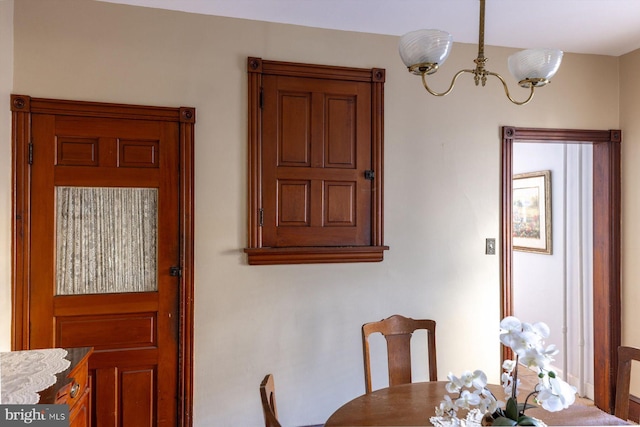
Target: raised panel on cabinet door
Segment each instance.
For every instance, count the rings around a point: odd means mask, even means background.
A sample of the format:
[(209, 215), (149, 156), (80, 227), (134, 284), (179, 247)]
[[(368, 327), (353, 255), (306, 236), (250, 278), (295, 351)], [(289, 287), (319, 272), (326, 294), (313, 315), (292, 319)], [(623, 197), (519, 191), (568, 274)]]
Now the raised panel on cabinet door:
[(307, 167), (311, 165), (311, 94), (307, 93), (293, 93), (285, 92), (278, 95), (279, 100), (278, 131), (278, 166), (288, 166)]
[(353, 227), (357, 226), (356, 215), (357, 211), (356, 194), (356, 182), (340, 182), (330, 181), (325, 183), (325, 189), (324, 193), (325, 197), (324, 202), (325, 211), (324, 216), (324, 226)]
[(301, 227), (310, 225), (310, 220), (309, 215), (310, 211), (311, 181), (278, 180), (278, 227)]
[(325, 119), (325, 139), (324, 143), (325, 155), (324, 167), (356, 169), (356, 161), (357, 127), (356, 117), (357, 117), (356, 103), (353, 96), (347, 97), (327, 96), (325, 107), (326, 112)]

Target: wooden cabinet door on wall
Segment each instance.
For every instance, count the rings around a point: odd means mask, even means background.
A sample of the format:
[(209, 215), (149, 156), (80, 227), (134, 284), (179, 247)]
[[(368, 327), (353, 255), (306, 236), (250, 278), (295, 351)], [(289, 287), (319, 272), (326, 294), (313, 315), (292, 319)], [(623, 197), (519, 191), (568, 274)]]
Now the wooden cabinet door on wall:
[(382, 230), (383, 170), (382, 146), (383, 138), (383, 95), (384, 69), (360, 69), (268, 61), (249, 57), (249, 247), (245, 249), (250, 264), (382, 261), (384, 249)]

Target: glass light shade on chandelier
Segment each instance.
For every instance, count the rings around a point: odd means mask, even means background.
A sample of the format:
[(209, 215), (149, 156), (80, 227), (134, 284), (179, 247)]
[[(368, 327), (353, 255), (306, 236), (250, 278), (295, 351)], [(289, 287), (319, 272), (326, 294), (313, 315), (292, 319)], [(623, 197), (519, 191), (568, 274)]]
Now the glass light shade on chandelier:
[(508, 69), (522, 87), (531, 89), (528, 98), (522, 101), (516, 101), (510, 95), (507, 84), (503, 77), (486, 69), (485, 64), (487, 60), (484, 56), (484, 30), (485, 0), (480, 0), (480, 27), (479, 32), (478, 55), (474, 61), (477, 66), (473, 69), (464, 69), (457, 72), (452, 79), (450, 87), (445, 92), (436, 92), (429, 87), (426, 80), (426, 76), (434, 73), (443, 65), (450, 53), (453, 43), (452, 35), (442, 30), (429, 29), (412, 31), (402, 36), (399, 43), (399, 52), (402, 60), (407, 67), (409, 72), (421, 76), (423, 85), (428, 92), (435, 96), (445, 96), (451, 92), (459, 76), (465, 73), (469, 73), (474, 75), (475, 84), (485, 86), (488, 75), (499, 79), (503, 85), (507, 98), (513, 103), (519, 105), (527, 104), (533, 97), (535, 88), (545, 86), (559, 69), (562, 60), (563, 52), (556, 49), (529, 49), (518, 52), (508, 57)]
[(542, 80), (538, 83), (534, 82), (534, 86), (541, 86), (545, 84), (555, 75), (560, 66), (563, 54), (563, 52), (557, 49), (528, 49), (512, 54), (508, 59), (508, 67), (510, 72), (524, 88), (529, 86), (520, 82), (528, 80)]
[[(453, 43), (453, 39), (452, 35), (444, 31), (433, 29), (411, 31), (401, 37), (399, 51), (401, 58), (410, 71), (415, 74), (421, 75), (420, 66), (426, 66), (426, 64), (443, 64), (449, 55)], [(436, 68), (427, 72), (429, 74), (433, 73), (438, 69)]]

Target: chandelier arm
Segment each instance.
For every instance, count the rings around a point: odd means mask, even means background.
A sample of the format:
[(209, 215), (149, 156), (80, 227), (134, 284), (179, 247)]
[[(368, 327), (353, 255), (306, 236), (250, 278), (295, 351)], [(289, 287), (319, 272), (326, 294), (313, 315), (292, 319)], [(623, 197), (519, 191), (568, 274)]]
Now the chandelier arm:
[(456, 82), (459, 76), (464, 73), (469, 73), (474, 74), (474, 70), (467, 69), (463, 69), (456, 73), (453, 78), (449, 87), (445, 92), (440, 93), (436, 92), (429, 88), (426, 79), (426, 71), (421, 74), (423, 86), (431, 95), (438, 96), (445, 96), (449, 94), (453, 89)]
[(535, 88), (534, 84), (530, 84), (530, 88), (531, 90), (528, 98), (523, 101), (518, 101), (514, 100), (511, 96), (506, 82), (503, 77), (498, 74), (494, 72), (486, 71), (486, 75), (491, 75), (497, 77), (501, 82), (504, 88), (505, 93), (508, 99), (513, 103), (517, 105), (525, 105), (533, 99)]

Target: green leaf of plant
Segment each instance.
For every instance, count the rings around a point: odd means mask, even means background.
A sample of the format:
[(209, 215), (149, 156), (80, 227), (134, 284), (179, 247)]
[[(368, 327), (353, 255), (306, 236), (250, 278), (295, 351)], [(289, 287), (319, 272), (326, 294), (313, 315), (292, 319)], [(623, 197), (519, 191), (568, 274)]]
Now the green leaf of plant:
[(515, 426), (517, 425), (517, 421), (509, 418), (503, 417), (499, 417), (494, 420), (492, 425), (495, 426)]
[(525, 413), (523, 412), (527, 409), (534, 408), (537, 406), (529, 403), (528, 402), (525, 406), (525, 403), (518, 403), (517, 406), (519, 413)]
[(505, 413), (507, 417), (513, 420), (517, 420), (519, 415), (518, 408), (517, 404), (515, 400), (511, 398), (507, 400)]
[(538, 426), (538, 420), (534, 418), (526, 416), (522, 415), (524, 416), (519, 417), (517, 424), (517, 425), (526, 426)]

